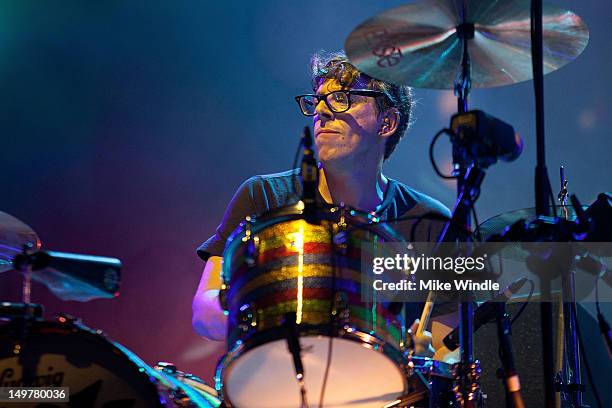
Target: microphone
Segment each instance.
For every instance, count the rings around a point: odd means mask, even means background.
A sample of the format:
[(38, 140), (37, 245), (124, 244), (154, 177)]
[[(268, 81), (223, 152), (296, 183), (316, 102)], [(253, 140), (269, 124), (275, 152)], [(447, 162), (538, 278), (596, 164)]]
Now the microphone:
[(299, 335), (296, 323), (296, 312), (290, 312), (285, 314), (283, 322), (288, 350), (292, 357), (296, 378), (299, 382), (303, 381), (304, 371), (303, 363), (301, 357), (301, 346), (299, 340)]
[(577, 240), (582, 240), (586, 238), (586, 234), (590, 231), (591, 227), (592, 221), (587, 215), (583, 208), (581, 203), (576, 195), (572, 194), (570, 198), (572, 206), (576, 214), (576, 232), (575, 232)]
[[(474, 312), (474, 333), (483, 325), (489, 321), (496, 314), (496, 303), (502, 302), (506, 302), (511, 299), (513, 295), (517, 293), (528, 280), (526, 277), (521, 277), (508, 285), (496, 295), (493, 299), (487, 301), (479, 306)], [(459, 347), (459, 327), (456, 327), (453, 331), (446, 336), (443, 340), (444, 345), (451, 351), (453, 351)]]
[(597, 258), (592, 255), (588, 253), (584, 253), (575, 257), (575, 266), (589, 273), (594, 276), (600, 276), (604, 282), (612, 286), (612, 272), (607, 266), (607, 265)]
[(312, 147), (312, 138), (310, 129), (307, 125), (303, 130), (302, 143), (304, 148), (300, 170), (302, 185), (302, 200), (306, 207), (311, 206), (315, 204), (318, 175), (318, 170), (316, 161)]
[(452, 139), (454, 144), (467, 148), (471, 155), (484, 165), (487, 166), (494, 163), (498, 160), (509, 162), (516, 160), (521, 154), (523, 149), (523, 142), (519, 135), (515, 133), (512, 126), (480, 110), (474, 110), (463, 113), (455, 114), (451, 119), (451, 128), (455, 135)]

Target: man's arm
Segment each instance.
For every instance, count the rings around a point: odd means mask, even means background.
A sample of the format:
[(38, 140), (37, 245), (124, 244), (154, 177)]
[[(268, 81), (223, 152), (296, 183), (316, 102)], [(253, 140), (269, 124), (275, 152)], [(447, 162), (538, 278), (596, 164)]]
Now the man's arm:
[(206, 261), (200, 282), (192, 304), (193, 315), (192, 320), (192, 326), (196, 333), (209, 339), (221, 341), (226, 338), (227, 318), (223, 313), (219, 301), (219, 292), (221, 285), (222, 254), (227, 239), (238, 225), (244, 220), (246, 216), (258, 213), (255, 205), (254, 196), (263, 196), (263, 186), (261, 182), (261, 177), (254, 176), (242, 183), (238, 189), (227, 207), (222, 221), (214, 235), (201, 245), (197, 251), (199, 256)]
[(219, 302), (219, 292), (221, 285), (221, 278), (222, 258), (218, 256), (212, 256), (206, 261), (201, 279), (192, 303), (192, 325), (194, 330), (200, 335), (211, 340), (221, 341), (225, 339), (227, 327), (227, 316), (225, 316)]

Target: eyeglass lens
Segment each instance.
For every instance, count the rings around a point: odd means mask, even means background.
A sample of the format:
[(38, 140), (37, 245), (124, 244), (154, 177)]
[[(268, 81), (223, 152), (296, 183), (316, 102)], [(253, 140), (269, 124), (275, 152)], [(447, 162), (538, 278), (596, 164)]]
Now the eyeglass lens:
[[(343, 112), (349, 109), (349, 96), (347, 93), (340, 91), (328, 94), (325, 99), (328, 106), (332, 111), (337, 112)], [(304, 113), (308, 115), (314, 115), (316, 112), (316, 107), (320, 98), (313, 96), (308, 95), (302, 97), (300, 101), (300, 105)]]

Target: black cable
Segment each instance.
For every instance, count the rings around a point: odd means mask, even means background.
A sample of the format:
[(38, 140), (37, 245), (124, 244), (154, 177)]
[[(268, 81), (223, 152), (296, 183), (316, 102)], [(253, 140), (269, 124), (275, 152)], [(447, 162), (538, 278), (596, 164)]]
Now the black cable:
[(332, 353), (333, 347), (333, 336), (329, 336), (328, 348), (326, 364), (322, 385), (318, 408), (322, 408), (323, 406), (324, 396), (325, 392), (331, 364)]
[(559, 215), (557, 209), (556, 203), (553, 192), (552, 191), (552, 187), (548, 178), (548, 176), (545, 177), (547, 177), (548, 189), (553, 211), (553, 215), (554, 217), (558, 217)]
[(475, 208), (475, 199), (470, 199), (470, 203), (472, 215), (474, 219), (475, 227), (475, 236), (478, 242), (482, 242), (482, 238), (479, 226), (477, 215)]
[[(444, 221), (446, 222), (450, 220), (450, 218), (446, 216), (433, 212), (429, 212), (424, 214), (416, 216), (405, 216), (399, 217), (394, 219), (386, 220), (386, 222), (393, 222), (413, 220), (423, 220), (423, 219), (439, 221)], [(365, 222), (363, 225), (367, 225)]]
[(600, 275), (598, 274), (595, 279), (595, 302), (597, 314), (603, 316), (600, 309), (599, 298), (598, 288), (598, 284), (600, 277)]
[(388, 223), (399, 222), (415, 220), (416, 222), (412, 224), (411, 230), (409, 235), (410, 239), (410, 242), (415, 242), (416, 232), (416, 228), (423, 220), (440, 221), (447, 222), (450, 220), (449, 217), (441, 215), (433, 212), (429, 212), (422, 215), (416, 216), (404, 216), (393, 219), (389, 219), (384, 222)]
[(583, 342), (579, 326), (578, 318), (576, 317), (575, 321), (575, 325), (578, 338), (579, 346), (582, 357), (587, 374), (587, 376), (598, 406), (599, 408), (603, 408), (603, 406), (598, 392), (595, 385), (589, 363), (588, 362), (586, 353), (584, 349)]
[(424, 220), (424, 218), (420, 218), (414, 222), (411, 228), (410, 233), (410, 241), (408, 242), (415, 242), (416, 240), (416, 229), (420, 223)]
[(434, 147), (437, 140), (442, 134), (448, 134), (449, 136), (453, 136), (452, 130), (448, 129), (449, 128), (445, 128), (437, 132), (430, 144), (429, 151), (429, 155), (431, 163), (434, 169), (438, 176), (444, 179), (456, 179), (456, 176), (448, 175), (443, 174), (439, 169), (435, 161), (434, 154)]
[[(319, 398), (319, 408), (323, 407), (324, 398), (331, 365), (333, 346), (333, 339), (336, 334), (336, 323), (334, 314), (336, 291), (337, 246), (334, 242), (333, 247), (333, 254), (331, 258), (332, 283), (330, 301), (330, 306), (329, 315), (332, 320), (329, 327), (330, 327), (328, 347), (326, 363), (323, 380), (321, 387), (321, 390)], [(330, 226), (330, 236), (334, 236), (333, 226)]]
[(514, 317), (511, 318), (510, 324), (512, 325), (516, 321), (517, 321), (529, 303), (534, 293), (535, 289), (535, 285), (533, 280), (529, 279), (528, 282), (530, 283), (531, 289), (530, 287), (530, 292), (526, 300), (521, 307)]

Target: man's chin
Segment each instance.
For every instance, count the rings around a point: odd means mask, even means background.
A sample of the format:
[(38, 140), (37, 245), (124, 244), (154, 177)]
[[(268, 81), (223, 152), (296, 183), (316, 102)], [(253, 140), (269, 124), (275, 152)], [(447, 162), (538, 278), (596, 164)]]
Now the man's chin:
[(319, 153), (318, 158), (322, 165), (335, 166), (346, 164), (350, 162), (350, 155), (345, 154), (341, 154), (337, 152), (330, 153), (326, 154)]

